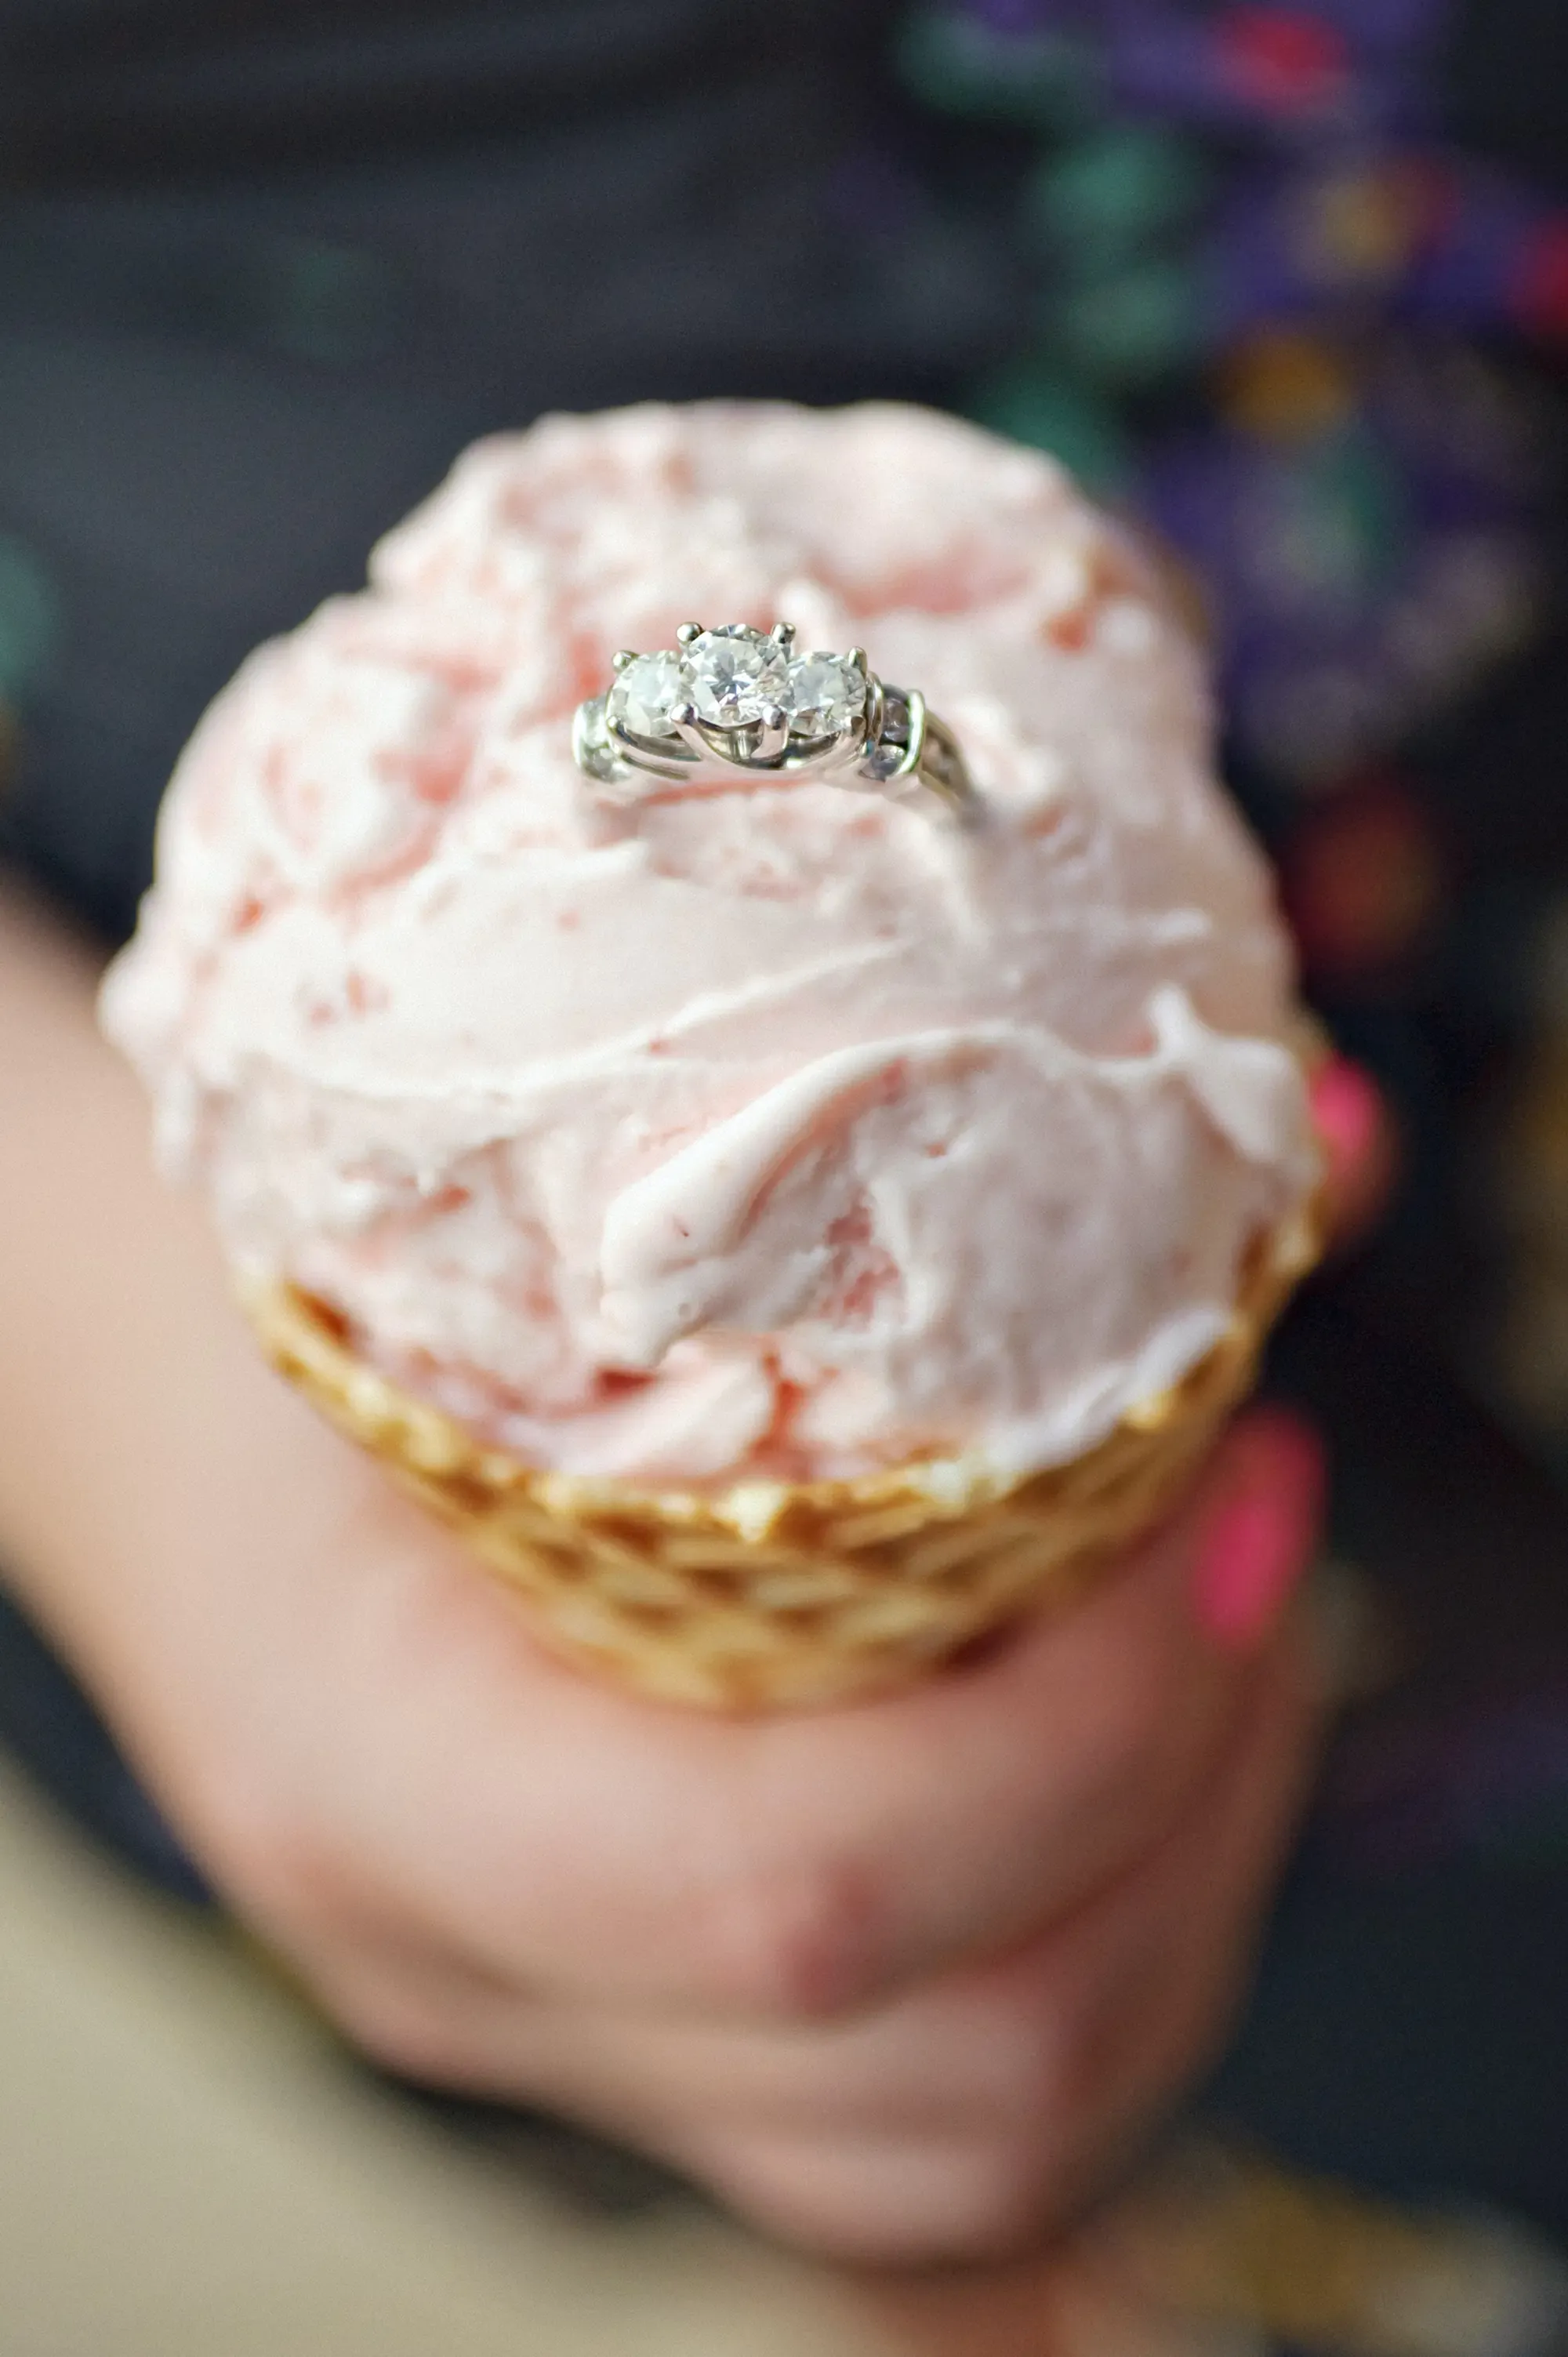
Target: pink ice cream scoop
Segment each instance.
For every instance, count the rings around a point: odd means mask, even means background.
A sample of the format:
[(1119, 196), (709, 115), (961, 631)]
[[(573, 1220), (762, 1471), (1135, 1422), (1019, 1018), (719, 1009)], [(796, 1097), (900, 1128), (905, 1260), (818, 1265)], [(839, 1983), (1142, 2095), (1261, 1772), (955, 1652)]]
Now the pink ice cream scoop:
[[(1217, 784), (1200, 657), (1145, 565), (1049, 461), (918, 409), (717, 404), (563, 418), (479, 445), (372, 556), (370, 585), (255, 654), (204, 718), (174, 778), (161, 825), (157, 884), (104, 992), (104, 1021), (155, 1091), (163, 1165), (207, 1190), (232, 1261), (330, 1305), (361, 1356), (400, 1387), (532, 1466), (650, 1484), (841, 1480), (928, 1456), (983, 1460), (1002, 1485), (1079, 1457), (1209, 1351), (1229, 1325), (1249, 1246), (1305, 1203), (1318, 1174), (1299, 1060), (1290, 956), (1263, 865)], [(975, 798), (970, 819), (832, 775), (766, 773), (612, 791), (573, 759), (574, 712), (609, 684), (616, 650), (668, 651), (687, 620), (793, 628), (804, 651), (865, 649), (874, 673), (921, 692), (963, 752)]]

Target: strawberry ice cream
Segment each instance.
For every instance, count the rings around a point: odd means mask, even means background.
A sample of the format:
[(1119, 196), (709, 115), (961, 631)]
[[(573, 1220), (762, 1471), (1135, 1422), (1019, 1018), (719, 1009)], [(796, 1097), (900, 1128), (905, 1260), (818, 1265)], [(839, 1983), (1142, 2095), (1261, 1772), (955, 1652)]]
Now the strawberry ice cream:
[[(1200, 658), (1136, 554), (1047, 460), (918, 410), (719, 404), (559, 419), (480, 445), (373, 555), (370, 585), (255, 655), (204, 718), (173, 780), (142, 928), (105, 985), (104, 1021), (155, 1090), (164, 1167), (204, 1188), (237, 1267), (293, 1283), (332, 1308), (366, 1361), (532, 1465), (651, 1484), (844, 1479), (923, 1457), (982, 1461), (1001, 1484), (1080, 1456), (1227, 1330), (1248, 1246), (1302, 1205), (1316, 1183), (1287, 948), (1262, 863), (1215, 782)], [(794, 625), (802, 649), (865, 648), (877, 673), (923, 692), (963, 750), (977, 797), (972, 823), (832, 780), (758, 780), (611, 794), (573, 761), (574, 709), (607, 686), (616, 649), (661, 650), (688, 620)]]

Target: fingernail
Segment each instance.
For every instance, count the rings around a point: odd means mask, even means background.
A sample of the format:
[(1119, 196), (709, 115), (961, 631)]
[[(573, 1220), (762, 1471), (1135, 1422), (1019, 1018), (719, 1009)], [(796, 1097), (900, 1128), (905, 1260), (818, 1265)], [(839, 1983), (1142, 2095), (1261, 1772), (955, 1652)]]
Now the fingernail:
[(1329, 1157), (1331, 1181), (1340, 1186), (1365, 1163), (1379, 1137), (1383, 1119), (1380, 1097), (1374, 1083), (1362, 1069), (1343, 1057), (1335, 1057), (1315, 1074), (1310, 1088), (1312, 1113)]
[(1273, 1630), (1311, 1559), (1323, 1498), (1325, 1473), (1321, 1446), (1309, 1429), (1281, 1411), (1262, 1411), (1236, 1438), (1239, 1461), (1229, 1491), (1216, 1509), (1199, 1546), (1194, 1600), (1200, 1624), (1212, 1641), (1230, 1653), (1257, 1651)]

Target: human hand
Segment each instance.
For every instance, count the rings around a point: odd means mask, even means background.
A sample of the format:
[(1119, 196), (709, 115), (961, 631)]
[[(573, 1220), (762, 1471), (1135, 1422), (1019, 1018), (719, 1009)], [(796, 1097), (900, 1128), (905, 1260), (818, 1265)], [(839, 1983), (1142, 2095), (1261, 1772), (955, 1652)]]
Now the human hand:
[(818, 2244), (879, 2257), (1006, 2244), (1079, 2198), (1131, 2129), (1194, 2067), (1223, 2022), (1310, 1749), (1314, 1677), (1297, 1632), (1272, 1622), (1307, 1534), (1315, 1468), (1309, 1446), (1283, 1420), (1259, 1417), (1237, 1433), (1183, 1521), (1081, 1609), (908, 1697), (820, 1717), (727, 1724), (669, 1714), (593, 1687), (541, 1657), (510, 1602), (378, 1480), (312, 1427), (289, 1453), (295, 1505), (317, 1524), (294, 1551), (274, 1512), (209, 1566), (200, 1622), (193, 1566), (179, 1660), (160, 1664), (154, 1779), (217, 1879), (356, 2040), (384, 2062), (425, 2081), (547, 2104), (663, 2154), (771, 2226)]
[(137, 1252), (53, 1277), (63, 1324), (92, 1318), (108, 1355), (92, 1422), (93, 1479), (32, 1521), (35, 1597), (214, 1880), (363, 2048), (413, 2077), (557, 2107), (669, 2158), (765, 2225), (822, 2249), (875, 2259), (979, 2253), (1014, 2244), (1076, 2202), (1220, 2036), (1312, 1757), (1318, 1674), (1287, 1595), (1313, 1544), (1319, 1473), (1312, 1439), (1276, 1411), (1256, 1411), (1234, 1428), (1179, 1516), (1069, 1613), (1036, 1622), (915, 1693), (812, 1717), (731, 1723), (689, 1717), (596, 1688), (541, 1653), (512, 1598), (254, 1362), (194, 1217), (149, 1189), (126, 1210)]

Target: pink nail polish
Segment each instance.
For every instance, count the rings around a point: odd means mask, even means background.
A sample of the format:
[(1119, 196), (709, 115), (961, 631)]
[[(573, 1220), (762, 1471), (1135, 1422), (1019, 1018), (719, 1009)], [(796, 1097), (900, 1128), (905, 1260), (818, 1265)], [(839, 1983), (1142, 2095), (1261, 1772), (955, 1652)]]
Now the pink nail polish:
[(1375, 1085), (1360, 1067), (1337, 1056), (1316, 1073), (1310, 1089), (1314, 1118), (1327, 1149), (1334, 1178), (1339, 1181), (1358, 1168), (1372, 1151), (1382, 1120), (1380, 1101)]
[(1257, 1650), (1270, 1634), (1310, 1560), (1322, 1498), (1324, 1473), (1320, 1446), (1306, 1429), (1283, 1415), (1268, 1415), (1245, 1435), (1246, 1452), (1233, 1490), (1216, 1510), (1201, 1544), (1195, 1585), (1195, 1602), (1199, 1622), (1212, 1641), (1228, 1652), (1245, 1653)]

